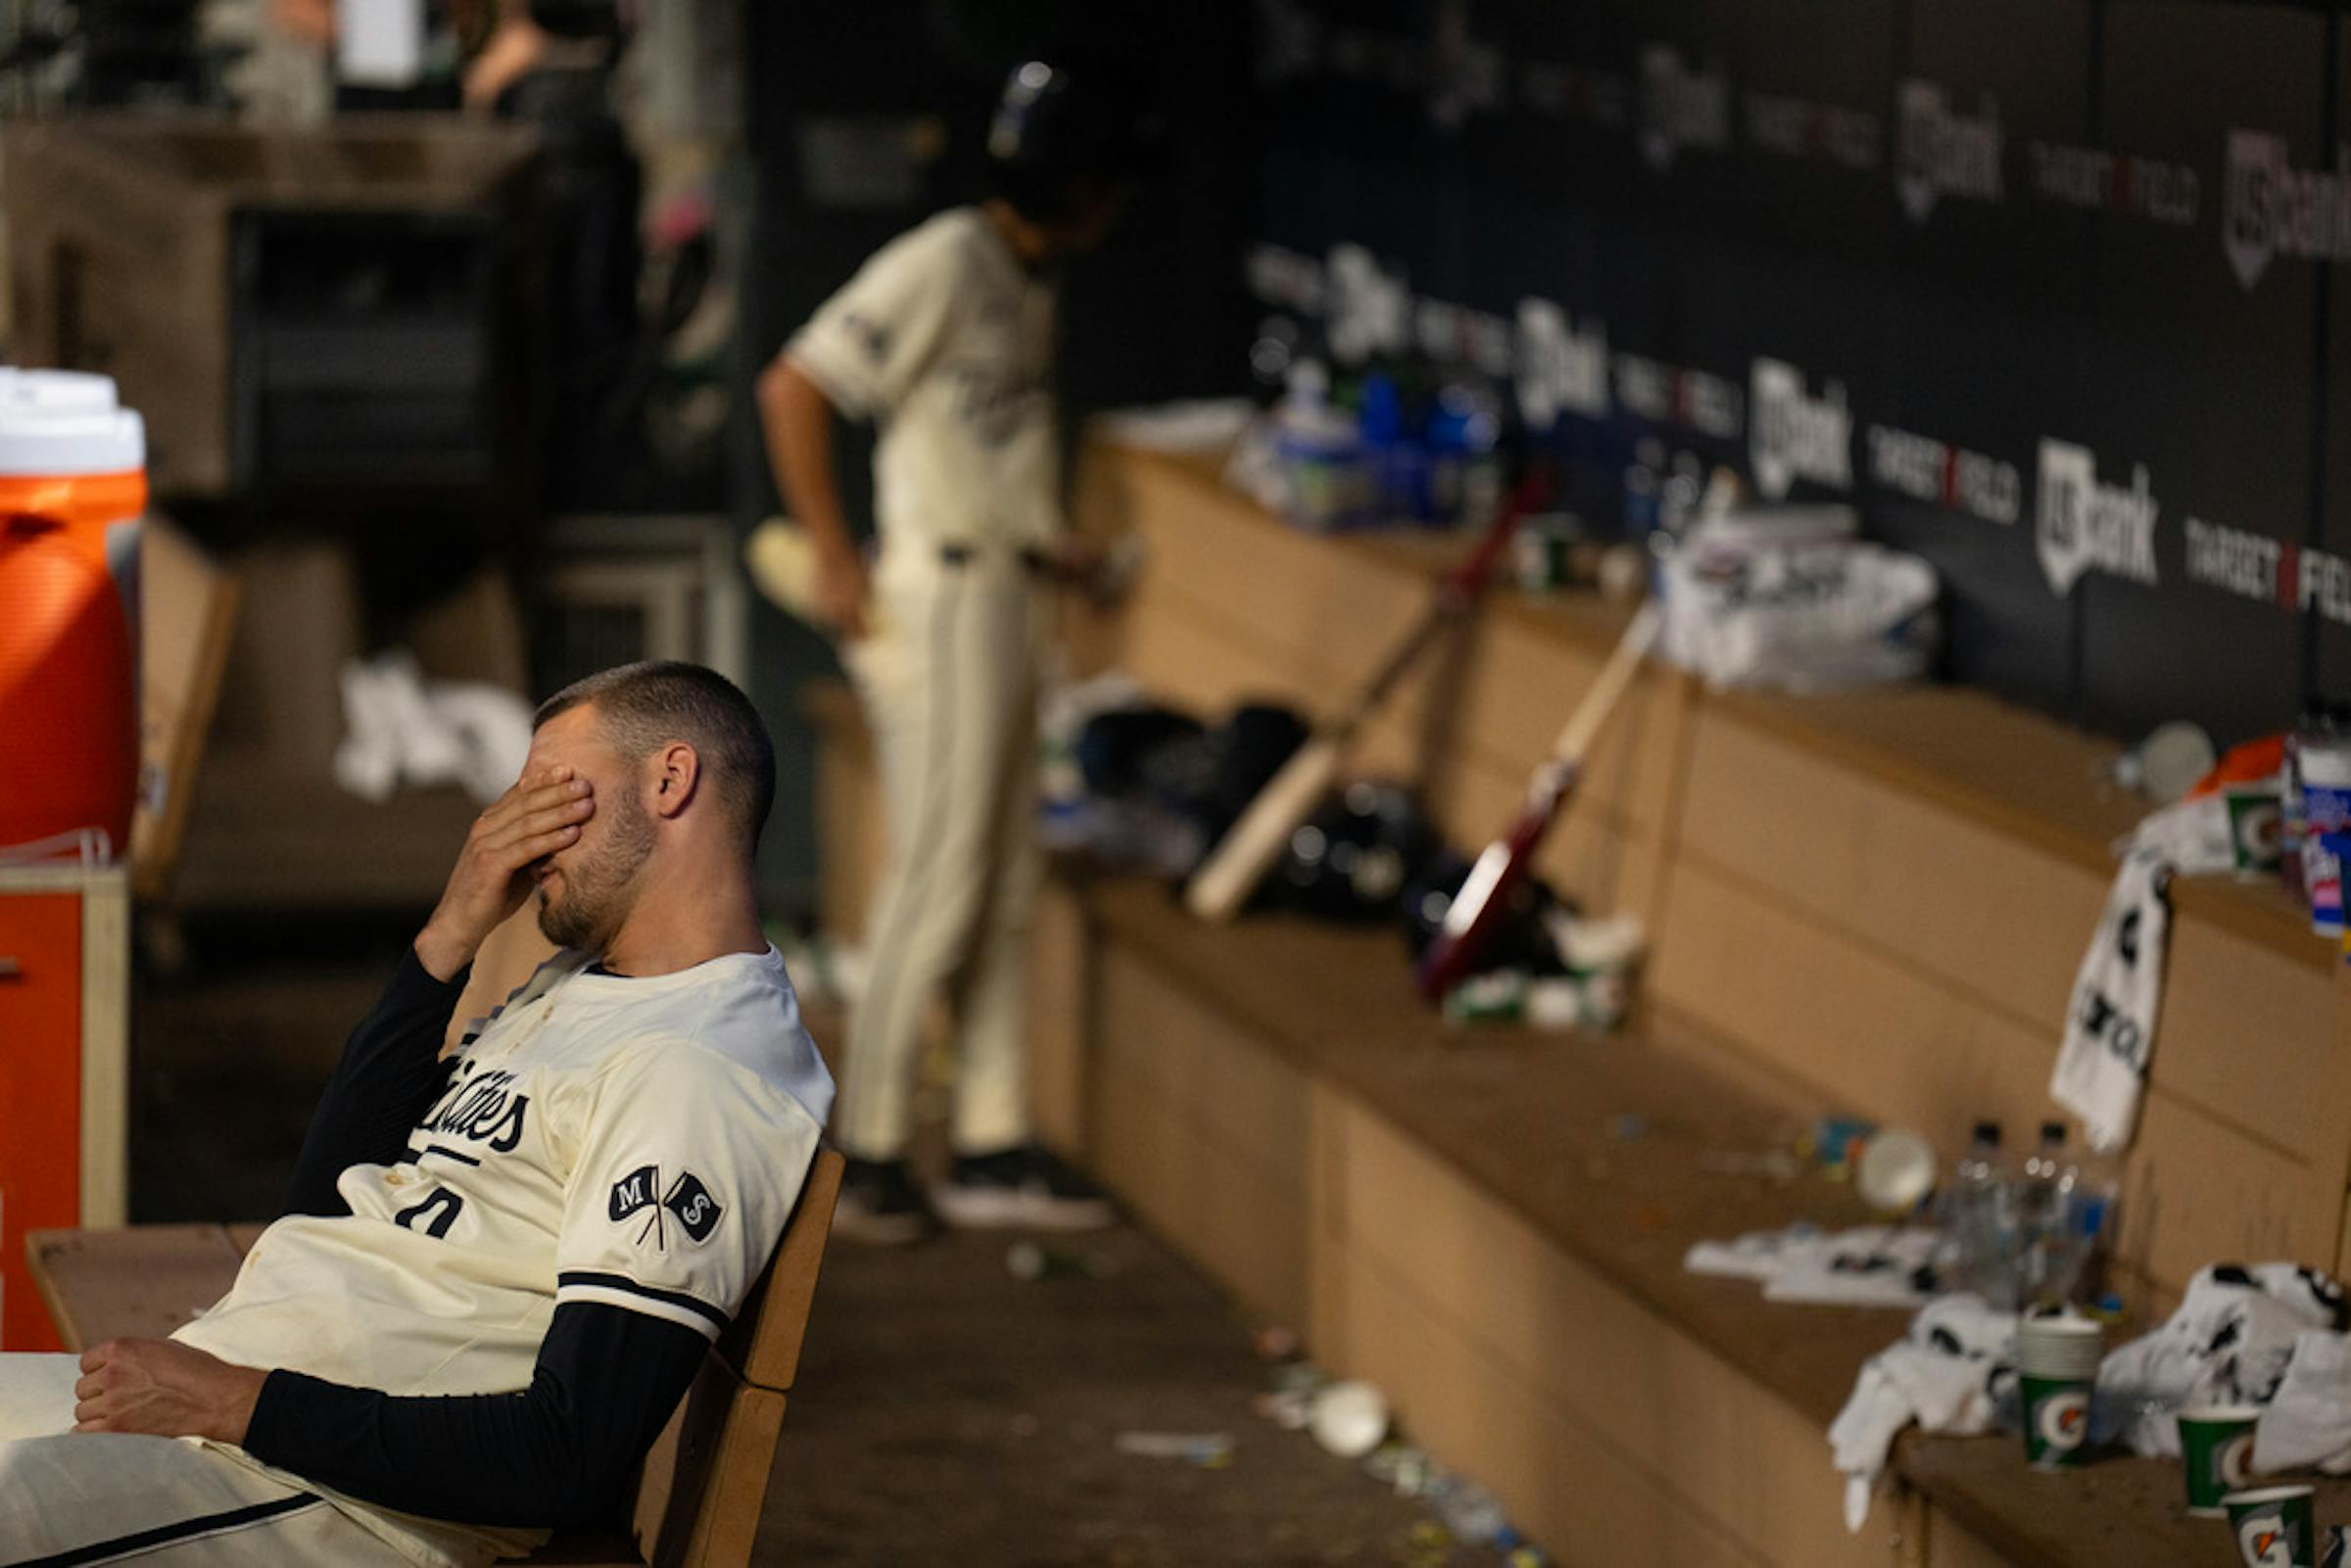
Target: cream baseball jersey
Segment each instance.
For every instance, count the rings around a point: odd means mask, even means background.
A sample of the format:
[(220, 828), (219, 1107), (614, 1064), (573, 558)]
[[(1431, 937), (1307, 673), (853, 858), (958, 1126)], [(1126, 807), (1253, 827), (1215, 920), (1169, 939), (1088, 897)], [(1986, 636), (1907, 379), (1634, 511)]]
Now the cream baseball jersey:
[(977, 208), (958, 208), (939, 214), (882, 248), (792, 339), (787, 353), (840, 410), (881, 424), (876, 459), (878, 518), (886, 548), (894, 542), (1045, 546), (1059, 538), (1058, 437), (1051, 382), (1055, 305), (1053, 285), (1026, 269)]
[[(448, 1089), (423, 1117), (398, 1164), (350, 1165), (336, 1184), (349, 1215), (282, 1217), (258, 1238), (227, 1297), (174, 1337), (235, 1363), (296, 1370), (333, 1382), (399, 1395), (479, 1394), (526, 1388), (556, 1303), (591, 1301), (665, 1319), (716, 1339), (766, 1262), (796, 1201), (832, 1101), (832, 1081), (804, 1029), (779, 954), (730, 954), (665, 976), (626, 977), (600, 972), (582, 952), (558, 954), (463, 1040)], [(448, 1528), (421, 1532), (446, 1548)]]

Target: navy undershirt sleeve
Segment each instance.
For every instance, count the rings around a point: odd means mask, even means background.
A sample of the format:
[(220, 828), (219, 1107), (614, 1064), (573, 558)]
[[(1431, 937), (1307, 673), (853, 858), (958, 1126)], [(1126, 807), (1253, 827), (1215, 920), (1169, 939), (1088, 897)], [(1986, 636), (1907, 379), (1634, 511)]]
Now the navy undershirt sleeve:
[(708, 1347), (702, 1334), (674, 1322), (603, 1304), (568, 1303), (556, 1307), (528, 1389), (510, 1393), (446, 1397), (401, 1397), (340, 1385), (282, 1369), (268, 1373), (242, 1447), (255, 1457), (355, 1498), (429, 1518), (466, 1524), (523, 1528), (593, 1526), (613, 1522), (629, 1500), (634, 1471), (686, 1392)]
[(470, 966), (446, 982), (435, 978), (409, 949), (372, 1011), (354, 1030), (311, 1120), (288, 1190), (284, 1212), (333, 1217), (351, 1212), (335, 1187), (340, 1174), (354, 1164), (396, 1164), (404, 1155), (412, 1130), (448, 1084), (454, 1063), (439, 1060), (439, 1047), (470, 972)]

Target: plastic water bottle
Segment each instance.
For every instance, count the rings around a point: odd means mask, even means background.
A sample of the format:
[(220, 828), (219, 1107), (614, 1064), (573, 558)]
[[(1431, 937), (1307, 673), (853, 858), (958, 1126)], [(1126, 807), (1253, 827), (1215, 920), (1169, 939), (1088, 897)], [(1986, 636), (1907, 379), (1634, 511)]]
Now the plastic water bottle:
[(2082, 1290), (2091, 1281), (2097, 1262), (2115, 1238), (2121, 1182), (2115, 1159), (2092, 1152), (2086, 1154), (2080, 1162), (2068, 1164), (2059, 1175), (2059, 1198), (2073, 1268), (2072, 1288)]
[(1285, 375), (1287, 390), (1274, 417), (1274, 451), (1290, 494), (1289, 509), (1293, 522), (1312, 531), (1327, 531), (1357, 518), (1367, 502), (1361, 442), (1354, 419), (1331, 404), (1329, 374), (1321, 363), (1309, 357), (1293, 360)]
[(2013, 1263), (2008, 1172), (2001, 1156), (2001, 1130), (1997, 1122), (1980, 1121), (1974, 1127), (1970, 1147), (1956, 1163), (1951, 1179), (1949, 1224), (1959, 1250), (1959, 1278), (1964, 1287), (1974, 1291), (1994, 1307), (2013, 1310), (2017, 1298), (2017, 1277)]
[(2016, 1219), (2022, 1250), (2022, 1296), (2030, 1305), (2064, 1301), (2079, 1271), (2071, 1262), (2072, 1246), (2064, 1201), (2064, 1179), (2069, 1166), (2066, 1157), (2066, 1126), (2061, 1120), (2041, 1123), (2039, 1146), (2026, 1163), (2016, 1189)]

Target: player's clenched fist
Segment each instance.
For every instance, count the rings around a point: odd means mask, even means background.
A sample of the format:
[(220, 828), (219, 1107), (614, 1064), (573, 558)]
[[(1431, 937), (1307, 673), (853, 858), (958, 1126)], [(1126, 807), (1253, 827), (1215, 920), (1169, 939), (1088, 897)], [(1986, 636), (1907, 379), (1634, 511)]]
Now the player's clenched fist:
[(124, 1339), (105, 1343), (84, 1354), (78, 1364), (83, 1375), (76, 1384), (75, 1431), (209, 1438), (231, 1444), (243, 1443), (266, 1372), (228, 1363), (203, 1352), (167, 1340)]
[(420, 963), (436, 977), (447, 981), (466, 966), (489, 934), (520, 906), (532, 888), (531, 865), (574, 843), (595, 808), (591, 784), (565, 766), (527, 775), (476, 819), (440, 901), (414, 945)]

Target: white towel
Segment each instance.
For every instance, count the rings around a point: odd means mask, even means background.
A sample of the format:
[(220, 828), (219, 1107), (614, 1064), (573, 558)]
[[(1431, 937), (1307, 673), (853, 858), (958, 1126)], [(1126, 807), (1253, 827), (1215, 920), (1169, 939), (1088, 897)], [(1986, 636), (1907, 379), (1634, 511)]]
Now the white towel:
[(2155, 854), (2135, 850), (2126, 856), (2075, 983), (2050, 1091), (2054, 1101), (2083, 1118), (2091, 1146), (2102, 1152), (2126, 1147), (2135, 1131), (2160, 1002), (2169, 920), (2168, 864)]
[(1865, 1226), (1831, 1234), (1801, 1222), (1781, 1231), (1749, 1233), (1732, 1242), (1700, 1242), (1687, 1251), (1684, 1267), (1694, 1273), (1762, 1282), (1765, 1300), (1782, 1303), (1904, 1307), (1921, 1305), (1933, 1297), (1931, 1269), (1943, 1248), (1940, 1233), (1929, 1228)]
[(416, 788), (457, 783), (484, 805), (494, 802), (517, 780), (532, 738), (532, 707), (511, 691), (487, 684), (426, 681), (411, 654), (395, 649), (366, 662), (351, 661), (340, 673), (348, 730), (333, 758), (334, 775), (346, 789), (380, 804), (403, 784)]
[(1828, 1431), (1837, 1469), (1847, 1477), (1844, 1513), (1849, 1531), (1857, 1533), (1867, 1519), (1872, 1494), (1898, 1433), (1914, 1421), (1929, 1433), (1975, 1435), (1991, 1430), (2000, 1398), (2014, 1379), (2012, 1346), (2017, 1320), (2014, 1314), (1994, 1310), (1974, 1295), (1951, 1295), (1936, 1299), (1918, 1313), (1903, 1339), (1864, 1363), (1849, 1400)]
[(2253, 1462), (2256, 1472), (2267, 1473), (2316, 1467), (2332, 1474), (2351, 1473), (2351, 1338), (2331, 1331), (2310, 1330), (2297, 1337), (2282, 1382), (2257, 1423)]
[[(2269, 1405), (2285, 1384), (2300, 1342), (2314, 1331), (2329, 1336), (2341, 1320), (2343, 1294), (2330, 1278), (2291, 1264), (2272, 1263), (2249, 1269), (2233, 1263), (2210, 1266), (2195, 1274), (2178, 1310), (2162, 1326), (2111, 1353), (2102, 1363), (2096, 1383), (2100, 1401), (2121, 1415), (2121, 1436), (2138, 1454), (2160, 1457), (2179, 1456), (2176, 1411), (2191, 1402)], [(2272, 1445), (2324, 1443), (2322, 1422), (2303, 1432), (2281, 1426)], [(2322, 1398), (2327, 1383), (2323, 1367), (2315, 1364), (2308, 1382), (2311, 1398)]]
[(1767, 1281), (1785, 1268), (1792, 1249), (1818, 1243), (1824, 1235), (1818, 1226), (1800, 1222), (1784, 1230), (1748, 1233), (1731, 1242), (1703, 1241), (1693, 1245), (1684, 1258), (1686, 1271), (1712, 1276)]
[(1765, 1282), (1764, 1299), (1771, 1302), (1895, 1307), (1911, 1307), (1929, 1302), (1934, 1294), (1934, 1266), (1941, 1245), (1940, 1234), (1932, 1229), (1874, 1227), (1852, 1229), (1806, 1246), (1791, 1249), (1778, 1271)]

